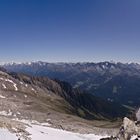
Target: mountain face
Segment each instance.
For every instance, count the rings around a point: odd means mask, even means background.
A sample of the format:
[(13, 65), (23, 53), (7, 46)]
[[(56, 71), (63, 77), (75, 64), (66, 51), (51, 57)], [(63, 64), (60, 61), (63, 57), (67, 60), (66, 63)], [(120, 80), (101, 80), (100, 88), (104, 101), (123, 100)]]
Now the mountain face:
[[(48, 116), (45, 114), (54, 114), (52, 113), (59, 114), (67, 114), (77, 116), (79, 116), (86, 119), (113, 119), (119, 117), (125, 116), (128, 112), (128, 111), (125, 107), (109, 102), (100, 99), (90, 94), (87, 94), (83, 93), (77, 89), (73, 89), (68, 83), (59, 81), (55, 81), (50, 79), (46, 77), (40, 77), (28, 76), (23, 74), (11, 73), (6, 73), (5, 70), (4, 71), (0, 71), (0, 99), (3, 103), (1, 107), (0, 106), (0, 111), (6, 110), (3, 111), (10, 113), (11, 116), (21, 115), (25, 117), (30, 117), (30, 119), (34, 118), (36, 116), (35, 114), (39, 112), (39, 114), (43, 116)], [(19, 112), (18, 114), (16, 113)], [(44, 119), (46, 118), (41, 118)]]
[[(30, 76), (23, 74), (13, 73), (9, 73), (4, 69), (0, 67), (0, 138), (10, 140), (19, 140), (44, 139), (66, 139), (66, 137), (70, 137), (70, 139), (77, 139), (81, 140), (90, 139), (96, 139), (98, 133), (98, 139), (103, 137), (102, 134), (104, 133), (108, 134), (113, 134), (114, 128), (109, 129), (108, 125), (112, 125), (113, 124), (112, 120), (125, 116), (129, 113), (128, 109), (120, 105), (105, 101), (95, 97), (92, 95), (83, 93), (77, 89), (73, 89), (68, 83), (56, 80), (52, 80), (46, 77), (38, 77)], [(84, 133), (95, 133), (89, 136)], [(76, 133), (67, 132), (63, 130), (68, 130)], [(97, 125), (101, 127), (103, 128), (97, 128)], [(83, 133), (84, 135), (78, 133), (77, 132)], [(108, 119), (111, 119), (109, 123)], [(117, 121), (113, 122), (117, 124)], [(64, 129), (60, 130), (57, 129)]]
[(5, 68), (9, 71), (10, 71), (29, 74), (35, 76), (47, 76), (54, 79), (59, 79), (67, 82), (71, 84), (74, 88), (78, 88), (89, 93), (98, 97), (100, 97), (111, 102), (117, 102), (121, 104), (127, 105), (135, 107), (139, 107), (140, 105), (140, 65), (138, 64), (132, 63), (128, 64), (118, 63), (105, 62), (97, 63), (53, 63), (37, 62), (33, 62), (35, 63), (14, 64), (9, 64), (2, 66)]
[[(14, 78), (32, 86), (36, 86), (38, 89), (38, 86), (42, 90), (44, 95), (50, 93), (63, 100), (64, 100), (64, 102), (58, 101), (61, 110), (63, 111), (67, 110), (66, 114), (67, 113), (69, 113), (74, 115), (79, 116), (86, 119), (115, 119), (115, 118), (124, 116), (129, 114), (129, 110), (126, 108), (118, 104), (103, 100), (94, 96), (95, 95), (87, 94), (85, 93), (80, 91), (79, 89), (75, 89), (69, 84), (68, 83), (57, 80), (52, 80), (46, 77), (38, 77), (23, 75), (25, 74), (10, 73), (10, 75)], [(58, 104), (56, 104), (56, 105), (59, 110)], [(55, 100), (54, 99), (54, 103), (51, 104), (55, 104)], [(39, 92), (41, 91), (38, 91), (39, 96), (40, 96)], [(66, 105), (65, 108), (63, 106)], [(33, 87), (32, 91), (34, 89)], [(56, 109), (55, 106), (54, 109)]]

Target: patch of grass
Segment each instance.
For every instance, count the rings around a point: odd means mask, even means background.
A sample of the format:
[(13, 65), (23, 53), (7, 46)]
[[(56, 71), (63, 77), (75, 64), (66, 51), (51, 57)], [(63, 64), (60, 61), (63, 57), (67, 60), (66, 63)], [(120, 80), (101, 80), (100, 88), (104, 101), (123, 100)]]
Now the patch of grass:
[(79, 108), (77, 109), (79, 116), (80, 116), (84, 118), (86, 116), (84, 112), (84, 111)]

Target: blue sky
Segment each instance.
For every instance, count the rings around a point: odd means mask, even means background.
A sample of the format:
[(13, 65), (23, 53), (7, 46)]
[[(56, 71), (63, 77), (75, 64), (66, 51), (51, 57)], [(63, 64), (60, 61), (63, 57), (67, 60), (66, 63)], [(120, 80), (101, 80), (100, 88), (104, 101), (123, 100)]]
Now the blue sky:
[(34, 61), (39, 61), (37, 60), (52, 62), (79, 62), (91, 61), (95, 62), (100, 61), (106, 61), (110, 60), (126, 62), (132, 61), (135, 62), (140, 62), (140, 0), (0, 0), (0, 62), (9, 62), (13, 61), (17, 62)]

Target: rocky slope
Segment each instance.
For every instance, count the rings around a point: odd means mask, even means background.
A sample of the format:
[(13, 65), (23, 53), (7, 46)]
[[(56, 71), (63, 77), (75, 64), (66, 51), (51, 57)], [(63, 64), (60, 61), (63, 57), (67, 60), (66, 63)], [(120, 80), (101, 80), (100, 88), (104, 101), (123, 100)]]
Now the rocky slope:
[(0, 124), (4, 127), (12, 128), (11, 123), (16, 124), (15, 120), (34, 120), (41, 123), (49, 123), (52, 127), (57, 128), (68, 130), (76, 132), (86, 133), (93, 132), (98, 134), (101, 133), (116, 133), (116, 129), (120, 124), (120, 120), (112, 122), (112, 120), (115, 120), (129, 114), (129, 110), (123, 106), (102, 100), (91, 95), (83, 93), (76, 89), (74, 89), (67, 83), (59, 81), (55, 81), (50, 79), (46, 77), (37, 77), (25, 75), (24, 74), (8, 73), (4, 69), (0, 69), (0, 74)]
[[(129, 116), (131, 114), (129, 109), (113, 102), (103, 100), (92, 95), (82, 92), (78, 89), (76, 89), (69, 85), (68, 83), (57, 80), (52, 80), (46, 77), (39, 77), (22, 74), (8, 72), (4, 69), (0, 67), (0, 128), (6, 128), (6, 130), (2, 130), (2, 134), (3, 133), (7, 132), (7, 128), (11, 133), (17, 134), (15, 138), (21, 138), (21, 140), (32, 140), (29, 135), (32, 134), (33, 140), (36, 138), (35, 131), (40, 137), (44, 138), (51, 137), (51, 134), (58, 133), (59, 130), (51, 129), (52, 128), (67, 130), (69, 131), (83, 133), (91, 133), (95, 135), (85, 135), (69, 133), (75, 137), (80, 140), (85, 140), (89, 139), (98, 138), (98, 140), (105, 135), (114, 135), (114, 136), (118, 133), (121, 122), (121, 118), (127, 115)], [(65, 135), (70, 132), (59, 132)], [(41, 128), (41, 132), (37, 130)], [(48, 134), (46, 137), (46, 133)]]
[[(70, 85), (68, 83), (57, 80), (52, 80), (46, 77), (38, 77), (23, 75), (25, 74), (10, 73), (10, 76), (22, 82), (31, 86), (33, 92), (38, 93), (38, 95), (41, 100), (47, 104), (48, 104), (45, 99), (44, 101), (46, 94), (48, 97), (48, 94), (51, 98), (54, 96), (63, 100), (64, 100), (63, 105), (61, 105), (61, 101), (58, 100), (57, 102), (54, 101), (54, 102), (55, 103), (51, 102), (55, 105), (56, 102), (57, 103), (55, 107), (54, 105), (54, 109), (63, 110), (60, 112), (69, 113), (73, 115), (77, 115), (86, 119), (114, 119), (120, 117), (122, 117), (128, 114), (129, 114), (129, 110), (126, 108), (118, 104), (103, 100), (94, 96), (93, 95), (82, 92), (78, 89), (75, 89)], [(25, 88), (24, 91), (25, 92), (26, 92)]]

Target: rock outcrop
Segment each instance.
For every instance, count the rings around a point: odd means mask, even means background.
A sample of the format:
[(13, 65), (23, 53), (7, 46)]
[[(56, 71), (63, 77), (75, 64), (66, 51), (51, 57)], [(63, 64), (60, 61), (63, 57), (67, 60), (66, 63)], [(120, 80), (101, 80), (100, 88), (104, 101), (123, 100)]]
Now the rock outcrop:
[(120, 130), (118, 134), (116, 135), (118, 136), (113, 137), (113, 136), (106, 138), (100, 139), (103, 140), (140, 140), (140, 123), (137, 121), (133, 121), (129, 119), (126, 117), (125, 117), (123, 121), (123, 123), (121, 127), (120, 126)]
[(130, 140), (134, 138), (134, 136), (137, 136), (137, 140), (140, 135), (140, 125), (136, 120), (136, 122), (129, 119), (125, 117), (123, 121), (123, 125), (121, 126), (120, 131), (118, 137), (120, 140)]

